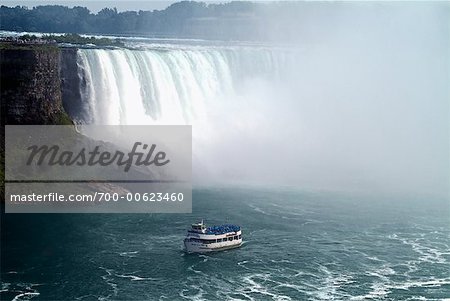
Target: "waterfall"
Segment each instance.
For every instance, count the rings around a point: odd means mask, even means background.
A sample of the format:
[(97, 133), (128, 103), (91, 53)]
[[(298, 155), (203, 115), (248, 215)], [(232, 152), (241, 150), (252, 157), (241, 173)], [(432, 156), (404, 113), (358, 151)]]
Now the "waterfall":
[(79, 49), (78, 54), (79, 67), (86, 82), (81, 92), (85, 119), (81, 122), (96, 124), (195, 124), (200, 120), (207, 118), (209, 107), (220, 101), (232, 101), (242, 93), (242, 85), (247, 79), (262, 78), (273, 80), (279, 77), (282, 70), (288, 66), (289, 55), (285, 52), (268, 48), (246, 47), (227, 48), (203, 47), (193, 47), (186, 49), (172, 47), (141, 50), (125, 49)]
[[(224, 158), (231, 159), (230, 154), (241, 155), (240, 159), (234, 158), (234, 165), (246, 166), (239, 160), (247, 160), (257, 153), (258, 144), (248, 145), (256, 137), (263, 141), (275, 131), (280, 133), (282, 129), (268, 128), (269, 125), (274, 126), (281, 120), (279, 110), (289, 106), (280, 92), (284, 90), (279, 84), (286, 80), (288, 69), (295, 65), (291, 63), (294, 56), (292, 50), (282, 48), (244, 47), (209, 47), (199, 46), (186, 48), (172, 47), (145, 49), (79, 49), (77, 61), (79, 73), (81, 79), (82, 111), (78, 113), (80, 123), (102, 125), (192, 125), (194, 181), (203, 182), (205, 178), (210, 180), (214, 178), (223, 179), (225, 173), (234, 178), (236, 172), (230, 171)], [(252, 154), (243, 154), (243, 150)]]

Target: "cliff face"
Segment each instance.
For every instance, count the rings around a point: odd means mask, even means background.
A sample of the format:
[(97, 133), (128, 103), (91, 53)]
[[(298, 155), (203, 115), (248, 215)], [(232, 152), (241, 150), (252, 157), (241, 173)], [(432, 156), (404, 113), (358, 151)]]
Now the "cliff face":
[(64, 110), (62, 104), (62, 99), (60, 73), (60, 62), (61, 52), (59, 48), (50, 46), (34, 46), (26, 48), (14, 47), (0, 49), (1, 106), (2, 112), (2, 125), (7, 124), (69, 124), (70, 120)]
[(60, 70), (62, 99), (65, 111), (73, 118), (77, 120), (84, 120), (81, 112), (83, 112), (82, 105), (81, 90), (84, 90), (86, 85), (86, 81), (84, 77), (84, 72), (79, 72), (77, 48), (61, 48)]
[[(55, 46), (45, 45), (34, 45), (20, 46), (0, 43), (0, 98), (1, 106), (0, 141), (0, 200), (4, 201), (4, 125), (25, 124), (34, 124), (38, 125), (47, 124), (72, 124), (72, 122), (64, 110), (62, 100), (60, 73), (60, 66), (61, 50)], [(0, 206), (0, 210), (3, 210), (3, 206)]]

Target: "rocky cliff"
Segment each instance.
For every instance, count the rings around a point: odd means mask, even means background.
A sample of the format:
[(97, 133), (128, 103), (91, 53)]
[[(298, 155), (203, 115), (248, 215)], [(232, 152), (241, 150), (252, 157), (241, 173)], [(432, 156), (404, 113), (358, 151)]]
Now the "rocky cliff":
[(81, 116), (82, 112), (82, 102), (81, 91), (85, 89), (86, 81), (83, 70), (79, 71), (78, 61), (77, 48), (61, 48), (60, 67), (61, 89), (62, 94), (63, 106), (65, 110), (73, 120), (85, 120), (85, 116)]
[(2, 125), (9, 124), (67, 124), (71, 123), (70, 119), (64, 110), (62, 103), (62, 97), (60, 71), (61, 51), (58, 47), (49, 45), (36, 45), (25, 47), (16, 47), (9, 45), (6, 47), (2, 46), (0, 50), (0, 67), (1, 93)]
[(17, 45), (5, 43), (0, 43), (0, 90), (1, 112), (0, 141), (0, 199), (3, 200), (4, 192), (4, 126), (10, 124), (73, 124), (63, 107), (62, 97), (61, 64), (61, 49), (52, 45)]

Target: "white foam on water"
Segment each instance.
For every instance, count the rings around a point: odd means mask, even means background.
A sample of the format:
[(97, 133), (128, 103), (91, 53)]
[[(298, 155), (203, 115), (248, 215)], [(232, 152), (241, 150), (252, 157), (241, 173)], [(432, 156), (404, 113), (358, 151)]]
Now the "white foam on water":
[(410, 290), (408, 289), (415, 288), (434, 288), (441, 287), (445, 285), (450, 285), (450, 278), (448, 279), (436, 279), (420, 281), (409, 281), (405, 283), (399, 283), (391, 286), (392, 288)]
[(342, 274), (331, 271), (325, 266), (321, 265), (319, 269), (325, 275), (321, 277), (322, 279), (320, 285), (315, 292), (314, 295), (318, 300), (340, 300), (350, 297), (346, 292), (339, 291), (343, 286), (354, 283), (353, 276), (345, 274)]
[(36, 288), (36, 286), (40, 286), (42, 284), (34, 283), (24, 283), (20, 282), (13, 285), (12, 283), (3, 283), (2, 281), (2, 286), (0, 292), (5, 292), (18, 293), (12, 300), (14, 301), (29, 300), (40, 295), (40, 293)]
[(21, 293), (13, 298), (12, 301), (28, 300), (32, 299), (32, 298), (40, 295), (40, 293), (36, 292), (24, 292), (26, 293)]
[[(197, 301), (204, 300), (203, 295), (204, 297), (205, 292), (199, 285), (191, 284), (189, 287), (189, 289), (183, 289), (179, 292), (179, 296), (187, 300)], [(190, 294), (190, 293), (192, 290), (197, 291), (193, 294)]]
[(112, 294), (109, 294), (105, 296), (100, 296), (99, 295), (98, 300), (102, 301), (104, 300), (108, 300), (112, 297), (113, 297), (117, 296), (119, 291), (118, 284), (114, 282), (111, 280), (111, 276), (113, 276), (114, 272), (114, 270), (99, 266), (101, 267), (98, 267), (106, 272), (106, 275), (102, 275), (101, 277), (105, 282), (106, 284), (112, 288)]
[(2, 282), (1, 284), (1, 288), (0, 292), (6, 292), (8, 291), (11, 284), (12, 283)]
[(255, 274), (248, 275), (241, 277), (243, 285), (238, 288), (238, 292), (246, 295), (247, 296), (255, 295), (260, 297), (252, 298), (250, 300), (260, 300), (263, 296), (272, 298), (274, 300), (286, 301), (287, 300), (293, 300), (290, 296), (283, 295), (273, 291), (274, 289), (272, 283), (280, 284), (275, 281), (271, 280), (271, 275), (267, 273), (257, 273)]
[(128, 257), (132, 258), (133, 257), (137, 257), (134, 255), (136, 255), (140, 252), (138, 251), (128, 251), (124, 252), (120, 252), (119, 255), (124, 257)]
[(161, 280), (157, 278), (143, 277), (138, 276), (134, 275), (129, 275), (115, 274), (115, 276), (122, 278), (128, 278), (132, 281), (141, 281), (145, 280), (152, 281), (156, 281)]

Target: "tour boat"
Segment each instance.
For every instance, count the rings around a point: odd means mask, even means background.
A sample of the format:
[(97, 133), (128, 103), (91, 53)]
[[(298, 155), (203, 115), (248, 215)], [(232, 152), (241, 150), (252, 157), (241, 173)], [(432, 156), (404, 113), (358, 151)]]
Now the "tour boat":
[(206, 227), (202, 219), (202, 222), (192, 224), (190, 229), (187, 231), (187, 235), (184, 241), (185, 250), (189, 253), (203, 253), (223, 250), (240, 247), (242, 244), (242, 235), (240, 226), (228, 224)]

